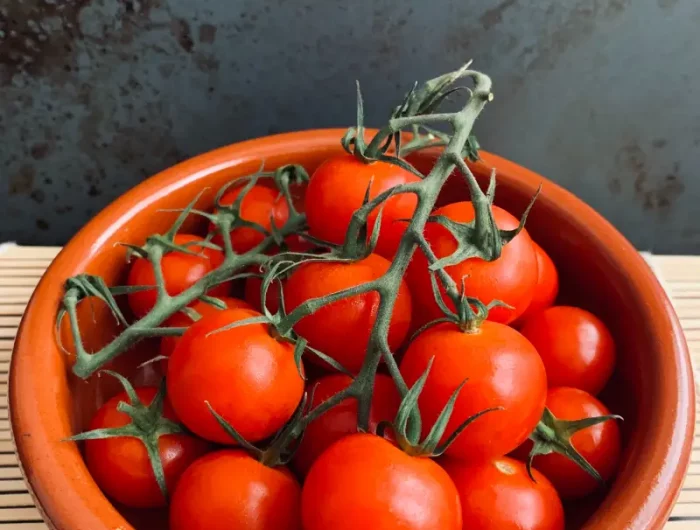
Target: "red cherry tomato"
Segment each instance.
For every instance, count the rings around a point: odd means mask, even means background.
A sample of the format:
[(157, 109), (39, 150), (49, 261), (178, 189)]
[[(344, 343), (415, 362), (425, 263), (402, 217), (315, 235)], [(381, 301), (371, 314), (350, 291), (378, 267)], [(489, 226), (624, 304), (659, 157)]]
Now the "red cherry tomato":
[[(240, 215), (244, 220), (256, 223), (268, 231), (272, 230), (273, 222), (275, 227), (280, 228), (285, 225), (289, 217), (289, 208), (283, 195), (277, 189), (260, 184), (255, 184), (247, 193), (241, 202)], [(250, 227), (239, 227), (231, 230), (231, 241), (234, 250), (239, 253), (244, 253), (250, 251), (264, 240), (265, 236), (262, 232)], [(219, 203), (225, 206), (232, 205), (243, 189), (242, 185), (224, 194)], [(221, 244), (222, 240), (218, 234), (213, 240)], [(214, 229), (213, 225), (210, 229)]]
[(257, 461), (242, 450), (222, 450), (208, 455), (196, 461), (183, 475), (172, 499), (170, 510), (170, 530), (301, 530), (300, 505), (301, 489), (297, 481), (285, 467), (270, 468)]
[[(126, 436), (85, 441), (85, 458), (87, 466), (94, 480), (109, 497), (127, 506), (142, 508), (164, 506), (166, 502), (158, 486), (146, 448), (143, 442), (137, 438)], [(161, 436), (158, 441), (159, 450), (168, 490), (172, 492), (181, 475), (190, 464), (206, 452), (209, 447), (207, 443), (189, 434), (172, 434)], [(105, 403), (97, 412), (90, 423), (89, 430), (123, 427), (131, 422), (130, 417), (116, 409), (120, 402), (130, 402), (126, 392), (122, 392)], [(143, 405), (150, 405), (157, 392), (157, 387), (142, 387), (135, 390)], [(169, 403), (165, 401), (163, 411), (163, 416), (174, 421), (178, 421)]]
[[(292, 464), (294, 470), (302, 476), (306, 475), (311, 466), (319, 456), (332, 444), (343, 437), (357, 432), (357, 420), (358, 408), (356, 399), (349, 398), (342, 402), (315, 420), (307, 427), (303, 438), (295, 454)], [(392, 421), (396, 416), (401, 400), (394, 383), (389, 376), (378, 373), (375, 380), (369, 422), (370, 432), (374, 433), (380, 421)], [(315, 407), (327, 400), (350, 385), (352, 381), (350, 377), (340, 374), (332, 374), (321, 378), (310, 386), (308, 390), (310, 394), (313, 387), (313, 400), (310, 406)]]
[[(162, 258), (161, 266), (167, 292), (174, 297), (189, 288), (207, 274), (218, 267), (224, 260), (223, 254), (219, 251), (191, 244), (203, 240), (198, 236), (186, 234), (177, 234), (174, 239), (175, 245), (186, 246), (189, 250), (202, 254), (195, 255), (174, 251), (166, 253)], [(156, 282), (152, 265), (146, 258), (136, 258), (130, 268), (127, 282), (128, 286), (155, 286)], [(151, 310), (156, 302), (157, 295), (155, 288), (128, 293), (128, 303), (136, 317), (141, 318)], [(230, 288), (228, 284), (221, 284), (211, 289), (208, 294), (212, 296), (226, 296)]]
[[(348, 370), (357, 374), (362, 365), (380, 301), (379, 293), (369, 292), (334, 302), (321, 308), (314, 313), (300, 320), (294, 329), (313, 347), (336, 360)], [(334, 262), (330, 261), (305, 263), (293, 271), (285, 285), (284, 292), (287, 312), (290, 312), (310, 299), (327, 295), (377, 279), (388, 270), (391, 262), (375, 254), (370, 254), (367, 258), (354, 262)], [(407, 287), (402, 280), (391, 318), (388, 341), (392, 351), (397, 351), (407, 334), (411, 317), (411, 296)], [(311, 354), (308, 359), (318, 362)]]
[(554, 306), (534, 315), (527, 320), (521, 330), (523, 334), (535, 347), (541, 356), (545, 366), (550, 387), (567, 386), (581, 389), (594, 395), (598, 394), (604, 387), (614, 370), (616, 358), (615, 344), (611, 334), (603, 322), (590, 312), (578, 308), (566, 306)]
[[(328, 159), (316, 169), (311, 178), (306, 195), (306, 211), (310, 234), (327, 242), (338, 244), (343, 243), (353, 213), (362, 206), (366, 191), (371, 181), (370, 199), (393, 187), (403, 184), (416, 182), (420, 180), (417, 176), (391, 163), (380, 161), (367, 164), (352, 155), (342, 155)], [(414, 194), (401, 194), (390, 198), (383, 205), (379, 240), (376, 249), (377, 253), (389, 259), (393, 258), (407, 224), (400, 221), (412, 218), (418, 201)], [(370, 230), (373, 228), (379, 209), (375, 209), (368, 218)]]
[(445, 471), (430, 458), (409, 456), (386, 440), (371, 434), (354, 434), (343, 438), (329, 447), (314, 463), (305, 481), (302, 492), (302, 517), (304, 530), (400, 529), (405, 530), (462, 530), (461, 509), (457, 490)]
[[(619, 426), (615, 420), (610, 420), (576, 432), (571, 438), (572, 445), (592, 466), (604, 480), (609, 480), (614, 474), (618, 466), (621, 452), (621, 436)], [(535, 457), (532, 465), (550, 480), (563, 499), (581, 498), (595, 491), (599, 486), (595, 479), (566, 457), (553, 453)], [(548, 390), (547, 407), (558, 420), (576, 420), (607, 415), (611, 412), (596, 398), (584, 391), (572, 388), (561, 387)], [(533, 444), (528, 440), (514, 455), (525, 461)]]
[[(163, 323), (162, 327), (188, 327), (193, 324), (193, 320), (183, 312), (177, 312), (169, 318)], [(160, 345), (160, 354), (167, 357), (171, 355), (180, 339), (180, 337), (175, 336), (171, 337), (162, 337)], [(221, 311), (222, 310), (208, 303), (200, 301), (197, 301), (189, 306), (201, 316), (203, 316)], [(233, 309), (237, 308), (246, 309), (254, 309), (245, 301), (230, 297), (220, 297), (228, 309)]]
[[(490, 311), (488, 319), (497, 322), (510, 323), (523, 313), (532, 300), (537, 280), (537, 261), (535, 249), (527, 231), (523, 231), (504, 247), (498, 260), (490, 262), (477, 258), (472, 258), (445, 269), (458, 285), (464, 280), (467, 295), (477, 298), (486, 304), (498, 299), (513, 308), (495, 307)], [(424, 255), (417, 251), (409, 266), (407, 280), (415, 301), (414, 329), (443, 316), (434, 298), (427, 261)], [(447, 229), (436, 223), (427, 223), (425, 230), (425, 236), (436, 256), (442, 258), (450, 255), (457, 249), (457, 241)], [(444, 216), (454, 221), (466, 223), (474, 220), (474, 208), (471, 202), (458, 202), (435, 210), (434, 215)], [(493, 213), (498, 229), (508, 230), (516, 228), (519, 222), (513, 215), (494, 205)], [(446, 299), (449, 307), (453, 308), (452, 302)]]
[(225, 444), (235, 444), (233, 440), (218, 423), (207, 406), (206, 401), (247, 440), (253, 442), (267, 438), (275, 433), (291, 418), (303, 395), (304, 383), (295, 363), (293, 345), (273, 338), (265, 324), (249, 324), (221, 331), (224, 326), (261, 314), (250, 310), (234, 309), (220, 311), (205, 316), (190, 326), (182, 336), (168, 362), (167, 389), (173, 407), (184, 424), (195, 433), (206, 439)]
[(518, 322), (523, 322), (530, 316), (535, 314), (553, 305), (558, 294), (559, 288), (559, 279), (558, 272), (554, 263), (551, 258), (538, 244), (533, 241), (536, 250), (538, 278), (533, 298), (525, 313), (519, 318)]
[(511, 451), (524, 441), (534, 429), (543, 413), (547, 389), (547, 383), (543, 364), (532, 345), (517, 331), (503, 324), (485, 321), (475, 333), (464, 332), (452, 323), (439, 324), (426, 330), (416, 337), (406, 350), (400, 369), (408, 385), (412, 386), (426, 370), (433, 357), (433, 364), (419, 399), (423, 431), (426, 436), (454, 391), (466, 380), (455, 404), (443, 441), (463, 422), (479, 412), (496, 407), (504, 408), (483, 415), (470, 424), (447, 450), (448, 455), (468, 460), (488, 459), (501, 456)]
[(564, 530), (564, 509), (556, 491), (550, 482), (538, 470), (533, 470), (534, 482), (529, 476), (526, 467), (522, 462), (506, 457), (491, 460), (486, 460), (470, 463), (450, 458), (443, 459), (440, 463), (453, 480), (459, 493), (462, 507), (463, 528), (473, 530)]

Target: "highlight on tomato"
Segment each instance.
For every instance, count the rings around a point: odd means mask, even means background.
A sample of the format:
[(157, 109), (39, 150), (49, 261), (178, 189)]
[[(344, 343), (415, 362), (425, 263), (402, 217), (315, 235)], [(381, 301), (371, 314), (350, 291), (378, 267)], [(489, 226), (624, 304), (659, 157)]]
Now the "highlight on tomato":
[(457, 324), (450, 322), (438, 324), (420, 333), (409, 345), (400, 364), (400, 370), (409, 387), (419, 379), (431, 362), (433, 363), (418, 402), (420, 410), (424, 434), (432, 427), (450, 396), (461, 386), (446, 433), (451, 433), (463, 421), (482, 410), (493, 408), (500, 409), (477, 419), (462, 432), (447, 451), (448, 455), (467, 460), (478, 460), (503, 456), (525, 441), (540, 420), (545, 405), (547, 383), (544, 366), (536, 350), (517, 330), (496, 322), (484, 321), (473, 330), (462, 330)]
[(272, 336), (268, 326), (262, 323), (239, 325), (243, 320), (263, 316), (253, 310), (233, 309), (207, 314), (190, 326), (180, 339), (168, 362), (167, 379), (168, 396), (181, 421), (193, 432), (205, 439), (224, 444), (235, 443), (213, 416), (211, 408), (221, 416), (248, 441), (255, 442), (272, 436), (289, 420), (299, 404), (304, 391), (304, 380), (295, 359), (294, 346), (288, 342)]
[[(366, 292), (330, 303), (300, 320), (294, 330), (311, 345), (339, 363), (350, 372), (358, 373), (363, 363), (380, 300), (378, 292)], [(284, 292), (287, 311), (291, 312), (308, 300), (328, 295), (375, 280), (386, 273), (392, 263), (377, 254), (370, 254), (364, 258), (354, 261), (311, 261), (301, 265), (293, 271), (285, 283)], [(396, 352), (406, 338), (411, 322), (411, 294), (405, 283), (401, 280), (389, 327), (388, 344), (392, 352)], [(311, 362), (322, 362), (313, 357), (308, 357)]]
[(565, 526), (564, 508), (556, 490), (547, 478), (536, 469), (529, 473), (524, 463), (508, 457), (481, 460), (474, 462), (467, 462), (454, 458), (447, 457), (440, 459), (439, 464), (445, 469), (457, 488), (462, 508), (463, 528), (483, 530), (564, 530)]
[[(329, 243), (340, 244), (344, 242), (352, 216), (362, 205), (368, 189), (370, 200), (398, 185), (420, 182), (420, 178), (409, 171), (389, 162), (377, 161), (366, 163), (360, 160), (355, 156), (348, 154), (329, 158), (316, 169), (311, 177), (306, 195), (306, 212), (310, 235)], [(403, 193), (393, 196), (381, 205), (382, 218), (376, 252), (387, 259), (392, 259), (406, 228), (407, 222), (413, 215), (418, 201), (414, 193)], [(375, 208), (368, 219), (370, 226), (374, 226), (380, 208)]]
[[(507, 324), (514, 321), (525, 311), (532, 301), (537, 283), (537, 258), (534, 244), (526, 230), (522, 231), (503, 247), (500, 257), (493, 261), (486, 261), (478, 257), (469, 258), (454, 265), (446, 266), (445, 270), (457, 285), (464, 283), (466, 294), (488, 304), (497, 300), (505, 304), (490, 310), (488, 318), (493, 321)], [(414, 328), (441, 317), (442, 313), (435, 300), (431, 287), (431, 276), (427, 259), (422, 253), (416, 253), (408, 269), (407, 281), (414, 300)], [(427, 222), (424, 233), (426, 241), (438, 259), (452, 255), (458, 247), (457, 241), (447, 228), (436, 222)], [(460, 202), (447, 205), (434, 211), (433, 217), (442, 216), (454, 222), (469, 223), (475, 219), (475, 210), (472, 202)], [(519, 220), (499, 206), (492, 206), (493, 217), (500, 230), (515, 230), (519, 225)], [(446, 291), (441, 287), (444, 296)]]
[(604, 387), (614, 370), (616, 358), (615, 343), (609, 330), (599, 318), (584, 309), (566, 306), (554, 306), (530, 317), (521, 328), (521, 332), (535, 347), (543, 360), (547, 373), (549, 387), (567, 386), (582, 389), (596, 396)]
[(410, 456), (387, 440), (370, 434), (354, 434), (343, 438), (332, 445), (315, 461), (305, 480), (302, 492), (302, 518), (304, 530), (355, 530), (359, 528), (400, 528), (408, 530), (462, 530), (462, 519), (459, 498), (455, 485), (444, 470), (430, 458)]

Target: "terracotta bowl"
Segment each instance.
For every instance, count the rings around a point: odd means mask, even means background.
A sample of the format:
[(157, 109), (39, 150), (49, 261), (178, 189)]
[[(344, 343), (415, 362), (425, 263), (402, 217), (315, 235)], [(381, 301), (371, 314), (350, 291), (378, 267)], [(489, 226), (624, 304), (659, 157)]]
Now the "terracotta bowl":
[[(624, 458), (617, 477), (604, 496), (570, 509), (569, 527), (589, 530), (660, 529), (668, 517), (689, 463), (694, 422), (693, 382), (689, 358), (681, 328), (668, 299), (649, 267), (627, 240), (591, 208), (565, 190), (522, 167), (497, 156), (483, 152), (484, 161), (474, 167), (480, 179), (486, 177), (491, 166), (498, 171), (497, 203), (519, 215), (539, 184), (544, 186), (527, 226), (532, 235), (552, 256), (563, 275), (563, 298), (597, 313), (612, 328), (619, 350), (618, 370), (604, 397), (613, 410), (624, 415)], [(297, 161), (312, 171), (322, 160), (341, 151), (339, 140), (344, 130), (319, 130), (274, 136), (240, 143), (199, 156), (169, 169), (135, 187), (100, 213), (70, 241), (45, 273), (30, 302), (17, 335), (11, 369), (9, 394), (13, 435), (26, 479), (46, 520), (55, 528), (77, 530), (152, 528), (157, 524), (118, 510), (98, 489), (85, 466), (78, 445), (62, 440), (85, 427), (86, 419), (114, 389), (106, 386), (103, 378), (82, 382), (70, 375), (68, 357), (58, 349), (53, 327), (65, 279), (81, 272), (98, 273), (110, 283), (123, 281), (125, 251), (117, 242), (141, 243), (148, 234), (167, 229), (175, 215), (158, 210), (184, 207), (199, 190), (206, 189), (202, 202), (211, 204), (216, 189), (232, 178), (254, 172), (263, 158), (268, 168)], [(98, 334), (109, 328), (105, 320), (98, 320), (92, 331)], [(450, 186), (451, 199), (464, 192), (459, 186)], [(122, 368), (135, 367), (137, 355), (133, 354)], [(416, 160), (418, 164), (430, 162), (430, 154)]]

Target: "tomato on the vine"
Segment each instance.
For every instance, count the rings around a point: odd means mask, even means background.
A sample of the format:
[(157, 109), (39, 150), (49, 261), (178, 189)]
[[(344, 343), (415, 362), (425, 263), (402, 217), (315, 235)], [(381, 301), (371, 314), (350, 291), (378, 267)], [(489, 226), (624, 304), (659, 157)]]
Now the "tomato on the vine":
[(196, 461), (183, 475), (172, 498), (170, 509), (170, 530), (301, 530), (300, 506), (301, 488), (291, 473), (284, 467), (268, 467), (241, 450), (229, 449), (211, 453)]
[(564, 530), (564, 509), (556, 491), (550, 482), (538, 470), (533, 470), (533, 478), (529, 476), (524, 463), (507, 457), (469, 463), (451, 458), (441, 459), (440, 464), (447, 472), (457, 487), (461, 500), (463, 523), (463, 528), (471, 530)]
[(523, 322), (533, 315), (553, 305), (557, 297), (559, 290), (559, 277), (557, 269), (552, 259), (540, 245), (533, 241), (536, 253), (537, 261), (537, 270), (538, 274), (536, 288), (531, 303), (517, 322)]
[[(174, 243), (198, 254), (197, 255), (176, 251), (170, 251), (164, 254), (161, 261), (161, 266), (166, 290), (172, 296), (178, 295), (193, 285), (223, 262), (224, 257), (221, 251), (196, 245), (197, 242), (203, 241), (201, 237), (188, 234), (175, 234)], [(154, 286), (150, 289), (135, 291), (128, 294), (128, 303), (136, 317), (140, 318), (147, 314), (154, 306), (157, 298), (155, 273), (149, 259), (138, 257), (133, 262), (129, 271), (127, 283), (130, 286)], [(220, 284), (209, 290), (207, 294), (214, 296), (226, 296), (230, 288), (229, 284)]]
[(614, 339), (606, 326), (598, 317), (583, 309), (567, 306), (555, 306), (544, 310), (528, 318), (521, 329), (522, 334), (536, 347), (544, 363), (550, 387), (566, 386), (580, 389), (595, 395), (602, 390), (612, 374), (615, 366), (616, 356)]
[[(141, 440), (130, 436), (121, 436), (112, 438), (92, 439), (85, 441), (85, 458), (88, 469), (98, 485), (108, 496), (127, 506), (142, 508), (164, 506), (166, 502), (156, 480), (147, 449)], [(159, 452), (168, 489), (171, 492), (188, 466), (207, 451), (209, 447), (208, 443), (189, 434), (165, 434), (158, 439)], [(131, 421), (130, 416), (116, 409), (120, 402), (130, 403), (126, 392), (121, 392), (100, 407), (90, 422), (89, 429), (110, 429), (127, 426)], [(149, 405), (159, 390), (154, 387), (141, 387), (135, 389), (136, 394), (144, 405)], [(163, 417), (177, 422), (176, 415), (166, 399), (163, 409)]]
[[(241, 202), (240, 209), (240, 216), (243, 220), (256, 223), (269, 232), (273, 225), (278, 229), (283, 227), (289, 218), (289, 208), (285, 198), (279, 190), (262, 184), (255, 184), (246, 194)], [(238, 253), (248, 252), (261, 243), (265, 238), (264, 233), (251, 227), (240, 226), (233, 229), (230, 233), (232, 247)], [(226, 206), (232, 205), (245, 187), (240, 186), (225, 193), (220, 200), (221, 205)], [(222, 239), (218, 233), (213, 240), (221, 245)]]
[[(418, 182), (420, 178), (406, 170), (388, 162), (380, 161), (365, 163), (353, 155), (347, 154), (328, 159), (318, 167), (311, 177), (306, 195), (306, 211), (310, 234), (315, 237), (334, 244), (343, 244), (352, 215), (362, 206), (367, 189), (371, 185), (369, 197), (371, 199), (389, 189), (399, 185)], [(382, 217), (376, 252), (389, 260), (393, 257), (406, 228), (406, 221), (412, 217), (417, 204), (416, 194), (404, 193), (391, 197), (381, 205)], [(369, 217), (369, 228), (373, 227), (380, 208), (375, 208)]]
[[(374, 291), (357, 295), (330, 303), (300, 320), (295, 327), (298, 334), (305, 338), (311, 346), (334, 359), (351, 372), (358, 373), (363, 363), (380, 301), (380, 295)], [(312, 261), (303, 264), (293, 271), (285, 284), (284, 293), (287, 311), (291, 312), (306, 301), (370, 282), (382, 276), (390, 267), (390, 262), (377, 254), (371, 254), (365, 258), (352, 262), (326, 261)], [(388, 342), (392, 352), (397, 350), (407, 335), (411, 318), (411, 294), (402, 279), (389, 325)], [(308, 359), (319, 363), (311, 354)]]
[[(357, 432), (357, 421), (358, 407), (356, 399), (348, 398), (309, 424), (292, 461), (292, 468), (302, 476), (306, 475), (314, 461), (332, 444), (343, 437)], [(373, 434), (380, 422), (393, 420), (398, 410), (401, 399), (394, 383), (388, 375), (376, 374), (369, 420), (369, 429)], [(310, 406), (314, 408), (349, 386), (353, 382), (350, 377), (340, 374), (333, 374), (322, 377), (309, 385), (309, 393), (314, 396)]]
[(289, 420), (300, 402), (304, 391), (304, 382), (294, 359), (294, 346), (287, 342), (273, 338), (266, 324), (249, 324), (222, 330), (226, 326), (261, 314), (244, 309), (221, 310), (205, 316), (190, 326), (180, 339), (168, 362), (167, 389), (173, 407), (184, 424), (195, 433), (206, 439), (225, 444), (235, 444), (233, 440), (219, 424), (209, 409), (207, 403), (248, 441), (255, 442), (273, 435)]
[[(579, 430), (571, 438), (571, 444), (591, 465), (605, 481), (614, 475), (619, 463), (621, 451), (621, 435), (619, 426), (616, 421), (612, 420)], [(536, 456), (532, 465), (550, 480), (563, 499), (581, 498), (596, 490), (599, 486), (596, 480), (569, 458), (556, 453)], [(610, 412), (607, 407), (589, 393), (575, 388), (560, 387), (549, 389), (546, 406), (558, 420), (578, 420), (602, 416), (608, 416)], [(526, 460), (533, 443), (528, 441), (513, 454), (519, 459)]]
[(453, 392), (466, 380), (455, 403), (454, 409), (443, 438), (447, 437), (463, 422), (473, 415), (490, 408), (503, 407), (478, 418), (464, 430), (447, 450), (448, 455), (469, 460), (499, 457), (511, 451), (524, 441), (536, 426), (544, 410), (547, 388), (545, 369), (534, 347), (516, 330), (500, 323), (484, 321), (475, 332), (463, 332), (453, 323), (439, 324), (425, 330), (415, 338), (406, 350), (400, 369), (408, 385), (412, 386), (426, 370), (433, 357), (433, 364), (419, 398), (419, 404), (424, 434), (433, 426)]
[[(494, 261), (488, 262), (476, 257), (444, 268), (459, 287), (464, 282), (466, 294), (487, 303), (498, 300), (511, 307), (494, 307), (489, 313), (489, 320), (508, 324), (513, 321), (523, 313), (531, 302), (537, 282), (537, 257), (532, 241), (526, 230), (522, 230), (515, 238), (504, 246), (500, 257)], [(408, 269), (407, 280), (414, 299), (415, 316), (413, 324), (415, 328), (443, 316), (433, 294), (427, 258), (417, 250)], [(457, 241), (447, 229), (436, 222), (429, 222), (424, 229), (425, 238), (438, 258), (450, 256), (457, 248)], [(456, 222), (467, 223), (474, 220), (474, 208), (471, 202), (460, 202), (447, 205), (434, 211), (433, 215), (446, 217)], [(503, 209), (493, 205), (492, 210), (498, 228), (504, 230), (516, 229), (520, 221)], [(454, 308), (451, 300), (447, 299), (441, 286), (443, 297), (450, 307)]]
[(371, 434), (353, 434), (345, 437), (330, 446), (313, 464), (304, 484), (302, 492), (302, 518), (304, 530), (400, 529), (405, 530), (462, 530), (462, 519), (459, 497), (455, 486), (445, 471), (430, 458), (409, 456), (387, 440)]
[[(182, 312), (177, 312), (170, 317), (163, 323), (162, 327), (188, 327), (193, 324), (193, 320), (186, 314)], [(162, 338), (160, 344), (160, 354), (167, 357), (171, 355), (180, 339), (180, 337), (174, 336)], [(202, 317), (222, 310), (209, 303), (199, 300), (188, 307), (197, 312)], [(231, 297), (218, 297), (225, 304), (228, 309), (234, 309), (238, 308), (245, 309), (254, 309), (245, 301)]]

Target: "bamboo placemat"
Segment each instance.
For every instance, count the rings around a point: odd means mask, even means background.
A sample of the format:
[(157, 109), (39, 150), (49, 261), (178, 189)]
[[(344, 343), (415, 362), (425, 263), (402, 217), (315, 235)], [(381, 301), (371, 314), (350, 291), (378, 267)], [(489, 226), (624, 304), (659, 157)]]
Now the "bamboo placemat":
[[(61, 247), (26, 247), (11, 245), (0, 245), (0, 529), (33, 530), (43, 530), (47, 529), (27, 490), (17, 463), (10, 437), (7, 397), (9, 363), (16, 331), (26, 304), (41, 275), (58, 252)], [(671, 296), (684, 329), (697, 371), (700, 366), (700, 257), (682, 256), (646, 256)], [(666, 530), (700, 530), (700, 431), (696, 436), (691, 466), (683, 488)], [(699, 411), (696, 424), (700, 424), (700, 406)]]

